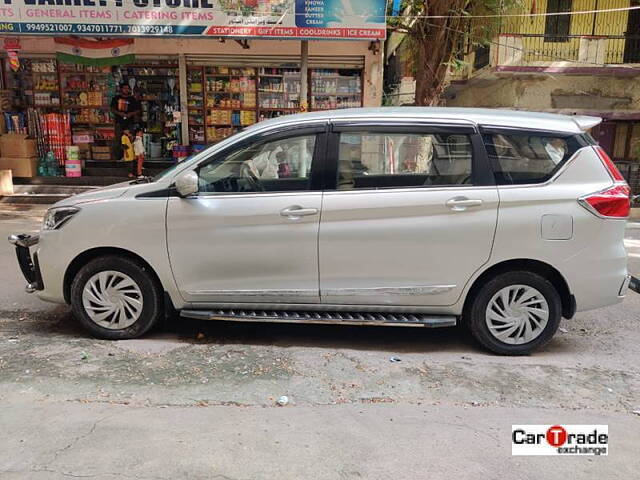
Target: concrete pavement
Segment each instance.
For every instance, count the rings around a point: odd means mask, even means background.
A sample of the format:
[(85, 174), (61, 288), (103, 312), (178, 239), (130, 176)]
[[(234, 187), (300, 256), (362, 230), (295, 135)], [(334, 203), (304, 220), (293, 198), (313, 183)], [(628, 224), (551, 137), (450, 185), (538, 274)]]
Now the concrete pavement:
[[(626, 414), (570, 410), (559, 412), (545, 409), (402, 404), (312, 406), (296, 407), (135, 407), (67, 402), (56, 405), (55, 409), (36, 403), (24, 402), (3, 407), (3, 432), (10, 432), (2, 442), (2, 464), (0, 475), (3, 479), (124, 478), (147, 479), (344, 479), (455, 479), (459, 480), (565, 478), (632, 479), (638, 474), (637, 446), (640, 441), (638, 429), (632, 429)], [(586, 423), (608, 424), (612, 438), (609, 457), (511, 457), (510, 425), (524, 421), (532, 423)]]

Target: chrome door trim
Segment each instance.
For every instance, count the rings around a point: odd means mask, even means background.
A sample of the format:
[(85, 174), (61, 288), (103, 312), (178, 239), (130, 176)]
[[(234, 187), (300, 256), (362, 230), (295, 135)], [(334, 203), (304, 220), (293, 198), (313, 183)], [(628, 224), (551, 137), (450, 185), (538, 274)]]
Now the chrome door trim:
[(456, 288), (456, 285), (431, 285), (427, 286), (414, 286), (392, 287), (349, 288), (327, 289), (320, 289), (320, 296), (359, 296), (364, 295), (368, 296), (373, 295), (435, 295), (447, 292)]
[(243, 198), (262, 197), (303, 196), (317, 195), (322, 192), (307, 190), (299, 190), (294, 191), (264, 192), (200, 192), (196, 195), (189, 198), (194, 199)]
[(323, 192), (323, 195), (349, 194), (353, 195), (358, 194), (370, 194), (375, 192), (384, 193), (406, 193), (433, 192), (467, 190), (496, 190), (496, 185), (483, 185), (479, 186), (467, 185), (458, 185), (454, 186), (450, 186), (434, 187), (430, 186), (412, 187), (399, 187), (377, 188), (358, 189), (346, 190), (328, 190)]
[(245, 296), (246, 297), (272, 297), (275, 301), (279, 298), (295, 296), (300, 297), (318, 297), (318, 291), (310, 289), (285, 289), (273, 290), (269, 289), (233, 290), (223, 289), (225, 290), (210, 290), (188, 291), (185, 293), (195, 296), (210, 296), (233, 297)]

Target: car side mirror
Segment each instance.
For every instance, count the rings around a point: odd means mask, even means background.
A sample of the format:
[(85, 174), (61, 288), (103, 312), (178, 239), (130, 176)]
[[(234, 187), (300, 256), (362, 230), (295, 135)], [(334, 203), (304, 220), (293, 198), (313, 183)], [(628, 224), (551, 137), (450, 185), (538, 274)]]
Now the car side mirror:
[(183, 173), (178, 176), (175, 181), (175, 186), (176, 190), (180, 197), (186, 197), (197, 194), (199, 190), (199, 179), (198, 175), (195, 171), (191, 170)]

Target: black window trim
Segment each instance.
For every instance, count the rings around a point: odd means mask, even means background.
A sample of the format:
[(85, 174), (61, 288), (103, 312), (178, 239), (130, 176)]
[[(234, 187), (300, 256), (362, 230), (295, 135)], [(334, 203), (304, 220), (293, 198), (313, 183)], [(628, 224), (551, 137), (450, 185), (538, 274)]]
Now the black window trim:
[[(441, 133), (468, 134), (472, 145), (472, 168), (470, 184), (452, 185), (401, 186), (369, 190), (383, 192), (392, 190), (421, 189), (440, 189), (447, 188), (456, 189), (495, 186), (495, 180), (483, 141), (475, 125), (471, 124), (431, 122), (381, 121), (363, 120), (359, 121), (337, 121), (331, 122), (325, 162), (325, 191), (341, 191), (337, 189), (338, 171), (338, 163), (340, 139), (340, 133), (344, 132), (399, 133)], [(369, 189), (358, 189), (356, 190), (342, 190), (343, 192), (364, 191)]]
[(217, 152), (192, 167), (194, 171), (199, 169), (231, 153), (257, 143), (273, 141), (302, 136), (312, 135), (316, 136), (310, 172), (310, 185), (308, 190), (288, 190), (249, 192), (198, 192), (197, 197), (215, 197), (243, 195), (293, 194), (300, 193), (321, 192), (324, 186), (325, 170), (329, 125), (327, 121), (322, 121), (317, 123), (294, 126), (288, 125), (275, 129), (257, 133), (232, 144)]
[(480, 125), (479, 128), (481, 134), (493, 134), (520, 135), (530, 135), (549, 136), (561, 138), (575, 137), (579, 137), (581, 142), (584, 142), (584, 146), (588, 145), (584, 137), (584, 132), (572, 132), (553, 130), (518, 127), (484, 125)]

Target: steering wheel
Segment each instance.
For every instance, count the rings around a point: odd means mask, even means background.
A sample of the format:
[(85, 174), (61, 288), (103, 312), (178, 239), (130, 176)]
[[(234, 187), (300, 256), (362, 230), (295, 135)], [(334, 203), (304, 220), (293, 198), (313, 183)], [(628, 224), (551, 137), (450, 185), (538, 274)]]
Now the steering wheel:
[(240, 173), (241, 178), (245, 178), (254, 191), (265, 191), (264, 187), (263, 187), (258, 178), (247, 164), (243, 164), (241, 168)]

